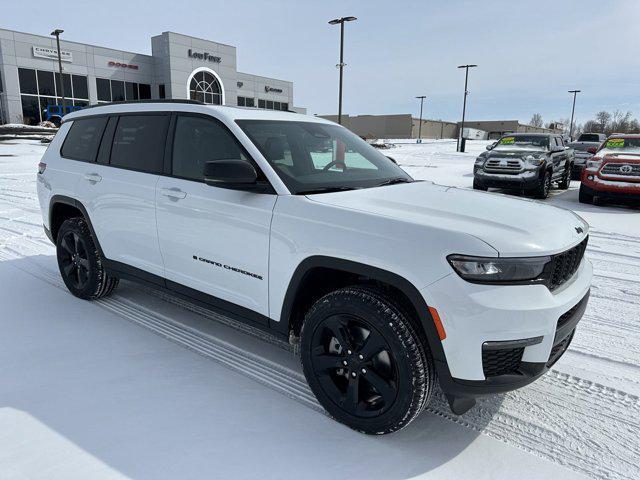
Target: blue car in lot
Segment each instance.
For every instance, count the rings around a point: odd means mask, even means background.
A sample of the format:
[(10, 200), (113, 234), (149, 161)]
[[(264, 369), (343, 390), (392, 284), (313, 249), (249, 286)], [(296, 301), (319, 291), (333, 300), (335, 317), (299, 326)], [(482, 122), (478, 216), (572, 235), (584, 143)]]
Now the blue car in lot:
[(63, 116), (69, 113), (79, 110), (83, 108), (82, 106), (65, 105), (63, 114), (63, 106), (56, 104), (47, 104), (43, 112), (43, 120), (53, 122), (56, 126), (60, 126), (61, 122)]

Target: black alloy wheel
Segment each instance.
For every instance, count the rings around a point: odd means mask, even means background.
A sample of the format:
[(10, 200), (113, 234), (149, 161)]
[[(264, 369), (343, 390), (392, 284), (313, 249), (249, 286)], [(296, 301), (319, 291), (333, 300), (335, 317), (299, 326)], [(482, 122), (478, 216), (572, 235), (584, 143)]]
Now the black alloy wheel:
[(398, 393), (398, 379), (397, 366), (390, 348), (381, 334), (374, 328), (354, 316), (337, 314), (326, 318), (318, 326), (313, 335), (311, 361), (314, 375), (318, 378), (324, 391), (335, 404), (351, 415), (358, 417), (373, 417), (385, 412), (394, 402)]
[(117, 285), (119, 280), (106, 272), (103, 265), (103, 260), (90, 231), (85, 219), (81, 217), (74, 217), (64, 221), (57, 232), (56, 244), (58, 265), (63, 281), (72, 294), (83, 299), (92, 300), (110, 295)]
[(301, 331), (301, 359), (305, 376), (316, 398), (332, 417), (357, 431), (369, 434), (386, 434), (403, 428), (419, 415), (429, 401), (435, 381), (434, 367), (428, 347), (417, 333), (410, 315), (397, 303), (389, 293), (373, 287), (356, 285), (331, 292), (316, 301), (306, 314)]
[(84, 288), (89, 280), (90, 266), (87, 247), (84, 241), (76, 231), (67, 231), (61, 239), (60, 244), (61, 247), (60, 258), (62, 273), (65, 277), (76, 289), (80, 290)]

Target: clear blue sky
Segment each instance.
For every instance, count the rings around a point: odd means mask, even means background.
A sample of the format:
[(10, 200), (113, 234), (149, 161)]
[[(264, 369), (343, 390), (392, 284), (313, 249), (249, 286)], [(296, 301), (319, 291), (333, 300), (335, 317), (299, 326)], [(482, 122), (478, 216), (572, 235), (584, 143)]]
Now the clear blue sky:
[(576, 111), (577, 121), (583, 122), (602, 109), (630, 110), (640, 118), (640, 0), (580, 0), (496, 1), (492, 0), (388, 1), (362, 0), (284, 1), (157, 0), (150, 2), (112, 0), (101, 2), (63, 1), (58, 8), (52, 0), (2, 0), (0, 27), (48, 35), (54, 26), (65, 29), (65, 39), (150, 54), (150, 36), (169, 30), (237, 46), (239, 70), (295, 81), (294, 104), (308, 107), (310, 113), (329, 114), (337, 111), (337, 99), (339, 28), (326, 24), (329, 19), (353, 14), (359, 20), (346, 25), (344, 112), (352, 114), (418, 113), (418, 102), (413, 96), (427, 94), (425, 117), (458, 120), (461, 112), (464, 72), (455, 68), (460, 63), (476, 63), (480, 66), (470, 73), (468, 119), (518, 119), (527, 122), (536, 111), (547, 121), (569, 117), (571, 105), (568, 89), (581, 88)]

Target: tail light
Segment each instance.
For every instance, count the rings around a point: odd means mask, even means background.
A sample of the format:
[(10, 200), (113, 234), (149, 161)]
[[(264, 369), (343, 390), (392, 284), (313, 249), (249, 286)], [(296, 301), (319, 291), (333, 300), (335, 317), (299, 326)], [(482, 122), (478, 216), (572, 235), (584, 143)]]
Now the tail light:
[(47, 164), (43, 162), (39, 162), (38, 167), (38, 174), (42, 174), (45, 172)]

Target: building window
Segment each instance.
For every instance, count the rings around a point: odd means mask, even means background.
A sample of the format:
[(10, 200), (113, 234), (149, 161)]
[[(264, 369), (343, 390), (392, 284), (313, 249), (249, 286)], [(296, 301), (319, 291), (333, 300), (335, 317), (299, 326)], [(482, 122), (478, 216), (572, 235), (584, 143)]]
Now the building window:
[(164, 84), (160, 84), (159, 87), (159, 98), (161, 99), (165, 99), (166, 97), (166, 93), (165, 86)]
[(288, 103), (281, 103), (281, 110), (286, 111), (290, 110), (289, 109)]
[(197, 100), (209, 104), (221, 105), (222, 101), (221, 88), (216, 78), (211, 73), (204, 71), (196, 73), (191, 80), (189, 88), (190, 92), (190, 98), (193, 100)]
[(258, 108), (264, 109), (266, 108), (266, 104), (265, 100), (261, 99), (259, 99), (258, 102)]
[(275, 110), (288, 111), (288, 103), (281, 102), (268, 100), (258, 99), (258, 108), (265, 109)]
[(255, 105), (254, 98), (250, 97), (244, 97), (238, 96), (237, 98), (238, 106), (251, 107), (255, 107)]
[(96, 82), (98, 103), (122, 101), (132, 101), (142, 99), (151, 99), (151, 85), (132, 82), (126, 82), (115, 80), (96, 78)]
[[(37, 124), (44, 120), (56, 120), (61, 110), (47, 107), (59, 107), (62, 103), (62, 87), (59, 73), (48, 71), (19, 68), (18, 72), (24, 123)], [(88, 104), (87, 76), (73, 75), (63, 73), (62, 78), (65, 91), (65, 103), (68, 107), (75, 106), (82, 107)]]

